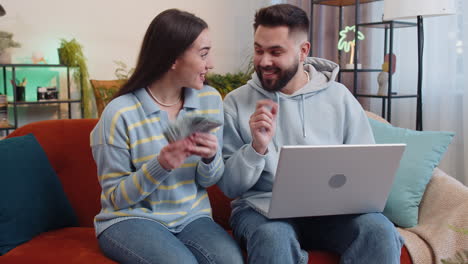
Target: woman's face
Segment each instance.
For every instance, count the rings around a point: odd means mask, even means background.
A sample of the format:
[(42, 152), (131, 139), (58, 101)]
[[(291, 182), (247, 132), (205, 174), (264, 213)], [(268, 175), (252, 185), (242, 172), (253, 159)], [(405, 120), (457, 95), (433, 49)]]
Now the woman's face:
[(212, 69), (213, 65), (210, 51), (211, 47), (211, 38), (208, 29), (204, 29), (188, 49), (184, 52), (182, 56), (177, 59), (173, 66), (174, 73), (178, 82), (181, 87), (187, 87), (199, 90), (203, 88), (203, 84), (208, 70)]

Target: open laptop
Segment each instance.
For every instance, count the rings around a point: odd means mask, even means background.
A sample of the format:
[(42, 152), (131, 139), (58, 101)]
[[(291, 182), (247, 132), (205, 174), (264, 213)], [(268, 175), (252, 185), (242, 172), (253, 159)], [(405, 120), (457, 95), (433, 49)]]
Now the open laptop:
[(305, 146), (283, 146), (280, 151), (278, 164), (271, 197), (269, 193), (264, 196), (259, 196), (247, 198), (247, 202), (268, 218), (283, 218), (363, 213), (376, 212), (382, 212), (391, 189), (399, 163), (405, 148), (406, 144), (374, 144), (372, 145), (327, 145)]

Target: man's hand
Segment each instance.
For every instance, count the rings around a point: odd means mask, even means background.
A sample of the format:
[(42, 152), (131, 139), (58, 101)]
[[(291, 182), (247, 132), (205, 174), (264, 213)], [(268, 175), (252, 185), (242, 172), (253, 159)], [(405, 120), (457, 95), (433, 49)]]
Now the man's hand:
[(267, 99), (257, 101), (256, 110), (251, 116), (249, 123), (250, 128), (252, 137), (252, 145), (256, 152), (263, 155), (266, 153), (268, 145), (275, 133), (276, 127), (276, 118), (278, 109), (278, 105), (274, 102)]

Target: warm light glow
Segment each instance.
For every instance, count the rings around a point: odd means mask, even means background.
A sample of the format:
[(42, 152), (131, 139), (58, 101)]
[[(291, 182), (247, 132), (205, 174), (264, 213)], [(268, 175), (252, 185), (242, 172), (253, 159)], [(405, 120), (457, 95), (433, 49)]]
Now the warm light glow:
[[(342, 50), (346, 52), (348, 52), (354, 49), (355, 43), (355, 39), (351, 40), (352, 41), (347, 41), (347, 34), (352, 31), (353, 36), (353, 38), (356, 30), (355, 24), (354, 26), (346, 26), (343, 30), (339, 32), (340, 38), (338, 42), (338, 50)], [(359, 31), (358, 34), (358, 38), (359, 40), (363, 40), (366, 38), (365, 37), (363, 33)]]

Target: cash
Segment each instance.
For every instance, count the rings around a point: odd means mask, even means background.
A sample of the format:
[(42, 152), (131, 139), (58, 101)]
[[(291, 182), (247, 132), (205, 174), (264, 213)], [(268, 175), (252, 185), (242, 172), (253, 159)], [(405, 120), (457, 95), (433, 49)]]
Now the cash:
[(187, 116), (177, 120), (169, 125), (163, 133), (168, 142), (172, 142), (183, 139), (189, 136), (193, 133), (197, 132), (204, 133), (208, 133), (212, 130), (222, 125), (220, 121), (208, 117), (195, 115), (193, 116)]

